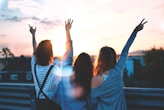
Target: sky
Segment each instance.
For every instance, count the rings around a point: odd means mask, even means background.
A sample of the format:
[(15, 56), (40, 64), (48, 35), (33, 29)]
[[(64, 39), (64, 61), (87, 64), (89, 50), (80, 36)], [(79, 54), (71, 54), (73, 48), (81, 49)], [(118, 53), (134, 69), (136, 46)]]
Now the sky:
[(99, 49), (103, 46), (112, 46), (119, 55), (122, 49), (133, 30), (140, 22), (144, 18), (148, 21), (145, 25), (143, 30), (138, 33), (136, 38), (129, 51), (129, 52), (133, 52), (139, 50), (148, 50), (154, 47), (157, 48), (164, 47), (164, 0), (104, 0), (0, 0), (0, 49), (4, 48), (6, 47), (10, 49), (15, 56), (25, 55), (26, 56), (31, 56), (33, 52), (32, 47), (32, 39), (28, 24), (37, 28), (36, 33), (36, 39), (38, 44), (42, 40), (48, 39), (52, 41), (54, 53), (54, 55), (61, 56), (65, 51), (65, 21), (69, 18), (73, 19), (73, 22), (71, 30), (71, 37), (73, 41), (74, 54), (75, 56), (82, 52), (86, 52), (92, 55), (98, 55)]

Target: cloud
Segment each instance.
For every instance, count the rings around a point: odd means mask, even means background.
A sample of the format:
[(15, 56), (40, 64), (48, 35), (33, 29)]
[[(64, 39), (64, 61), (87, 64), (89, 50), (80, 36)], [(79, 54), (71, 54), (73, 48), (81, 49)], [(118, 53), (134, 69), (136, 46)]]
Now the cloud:
[(46, 16), (46, 18), (42, 15), (45, 15), (46, 14), (41, 14), (41, 15), (33, 16), (35, 15), (39, 13), (40, 13), (40, 9), (44, 9), (43, 8), (45, 4), (44, 0), (27, 0), (29, 1), (21, 0), (14, 0), (10, 1), (6, 0), (2, 0), (4, 1), (0, 1), (0, 21), (7, 22), (23, 22), (32, 21), (32, 22), (41, 24), (44, 28), (54, 28), (52, 27), (60, 25), (63, 23), (59, 20), (50, 20), (50, 18)]
[(34, 16), (30, 18), (33, 20), (39, 21), (40, 19), (37, 17)]
[(44, 26), (42, 27), (49, 29), (49, 28), (53, 28), (55, 26), (59, 26), (63, 24), (63, 21), (59, 20), (51, 20), (47, 18), (43, 18), (41, 19), (37, 17), (33, 16), (34, 17), (29, 17), (25, 19), (30, 19), (42, 25)]
[(32, 16), (34, 17), (21, 17), (17, 16), (13, 16), (11, 17), (7, 17), (3, 20), (6, 21), (17, 22), (21, 22), (25, 20), (31, 20), (36, 21), (40, 21), (40, 19), (36, 17)]
[(4, 43), (3, 43), (1, 44), (0, 45), (0, 50), (3, 48), (9, 47), (9, 45)]
[(63, 21), (59, 20), (51, 20), (47, 18), (40, 18), (33, 16), (31, 17), (24, 18), (27, 20), (32, 20), (36, 23), (38, 23), (42, 25), (43, 25), (43, 27), (47, 29), (52, 28), (55, 26), (59, 26), (63, 24)]
[[(35, 3), (34, 2), (33, 0), (29, 1), (31, 0), (26, 1), (22, 0), (10, 0), (12, 1), (6, 0), (0, 0), (0, 21), (7, 21), (20, 22), (25, 19), (27, 19), (27, 16), (29, 16), (25, 13), (24, 12), (22, 9), (24, 9), (24, 8), (29, 6), (29, 2), (31, 4)], [(41, 2), (42, 0), (35, 0), (35, 2), (40, 2), (39, 1)], [(31, 14), (33, 11), (34, 10), (30, 10)], [(26, 13), (26, 11), (28, 12), (30, 11), (25, 10)]]
[(0, 34), (0, 37), (6, 37), (6, 35), (4, 34)]
[[(55, 26), (58, 26), (64, 23), (61, 22), (63, 21), (57, 20), (54, 21), (48, 20), (48, 18), (45, 18), (41, 20), (40, 19), (40, 23), (44, 25), (46, 25), (47, 28), (52, 28)], [(48, 26), (49, 27), (47, 27), (47, 26)]]
[(40, 3), (44, 3), (44, 0), (33, 0), (36, 2)]
[(8, 0), (1, 0), (0, 3), (0, 10), (6, 10), (8, 7)]
[(13, 16), (11, 17), (7, 17), (3, 20), (5, 21), (18, 22), (22, 22), (23, 20), (27, 20), (31, 19), (36, 21), (40, 21), (40, 19), (36, 17), (21, 17), (17, 16)]
[(0, 14), (1, 12), (0, 16), (0, 20), (3, 21), (20, 21), (20, 18), (24, 16), (24, 15), (17, 7), (16, 9), (12, 9), (0, 10)]
[(20, 22), (22, 19), (17, 16), (14, 16), (10, 18), (6, 18), (5, 21), (14, 21), (12, 22), (16, 21), (14, 22)]
[(34, 16), (30, 17), (25, 17), (14, 16), (10, 17), (6, 17), (4, 20), (4, 21), (17, 22), (22, 22), (26, 20), (31, 20), (37, 23), (39, 23), (43, 25), (44, 27), (48, 28), (52, 28), (52, 27), (61, 25), (64, 23), (60, 20), (56, 20), (54, 21), (53, 19), (53, 21), (47, 18), (41, 18), (43, 19)]

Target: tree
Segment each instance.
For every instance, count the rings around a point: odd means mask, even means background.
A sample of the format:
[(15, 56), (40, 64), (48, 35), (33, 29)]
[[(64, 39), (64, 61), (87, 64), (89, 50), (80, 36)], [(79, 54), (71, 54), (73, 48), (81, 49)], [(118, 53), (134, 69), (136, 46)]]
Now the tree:
[(152, 48), (151, 50), (145, 51), (144, 61), (146, 66), (145, 70), (147, 79), (150, 82), (152, 82), (152, 87), (164, 87), (164, 49), (162, 48), (158, 49)]
[(6, 48), (2, 48), (2, 51), (0, 51), (1, 56), (6, 57), (4, 58), (9, 58), (14, 57), (14, 54), (9, 50), (11, 49)]
[(138, 60), (134, 59), (134, 78), (137, 80), (142, 80), (142, 81), (146, 79), (145, 72), (145, 66), (142, 65)]

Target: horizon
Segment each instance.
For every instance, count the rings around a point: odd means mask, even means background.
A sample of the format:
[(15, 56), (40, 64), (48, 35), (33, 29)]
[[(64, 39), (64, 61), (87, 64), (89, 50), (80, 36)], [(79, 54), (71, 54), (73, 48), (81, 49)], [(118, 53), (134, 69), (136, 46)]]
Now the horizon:
[[(144, 51), (147, 51), (152, 50), (150, 49), (148, 50), (138, 50), (130, 52), (128, 54), (129, 57), (134, 56), (143, 56), (144, 55)], [(11, 54), (12, 54), (14, 55), (6, 58), (14, 58), (28, 57), (32, 57), (32, 55), (25, 55), (21, 54), (20, 56), (15, 56), (12, 52), (11, 50)], [(98, 56), (98, 52), (97, 54), (88, 54), (92, 57), (97, 57)], [(54, 55), (54, 59), (55, 57), (60, 59), (63, 57), (61, 56)], [(0, 54), (0, 59), (3, 58), (1, 59), (5, 58), (4, 56)], [(74, 59), (75, 58), (79, 55), (73, 55)], [(121, 55), (117, 53), (115, 53), (118, 55)], [(157, 49), (157, 50), (159, 49), (155, 48), (153, 49)], [(162, 49), (163, 49), (163, 48), (162, 47)], [(1, 52), (1, 51), (0, 50), (0, 52)]]

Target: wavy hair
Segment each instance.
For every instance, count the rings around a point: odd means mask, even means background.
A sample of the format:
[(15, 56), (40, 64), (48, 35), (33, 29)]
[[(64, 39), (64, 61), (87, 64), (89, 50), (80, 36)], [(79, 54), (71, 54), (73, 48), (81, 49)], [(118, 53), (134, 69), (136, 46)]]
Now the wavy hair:
[(95, 70), (96, 71), (96, 75), (100, 75), (114, 67), (116, 63), (116, 56), (117, 58), (115, 50), (113, 48), (106, 46), (105, 46), (101, 48), (99, 54)]

